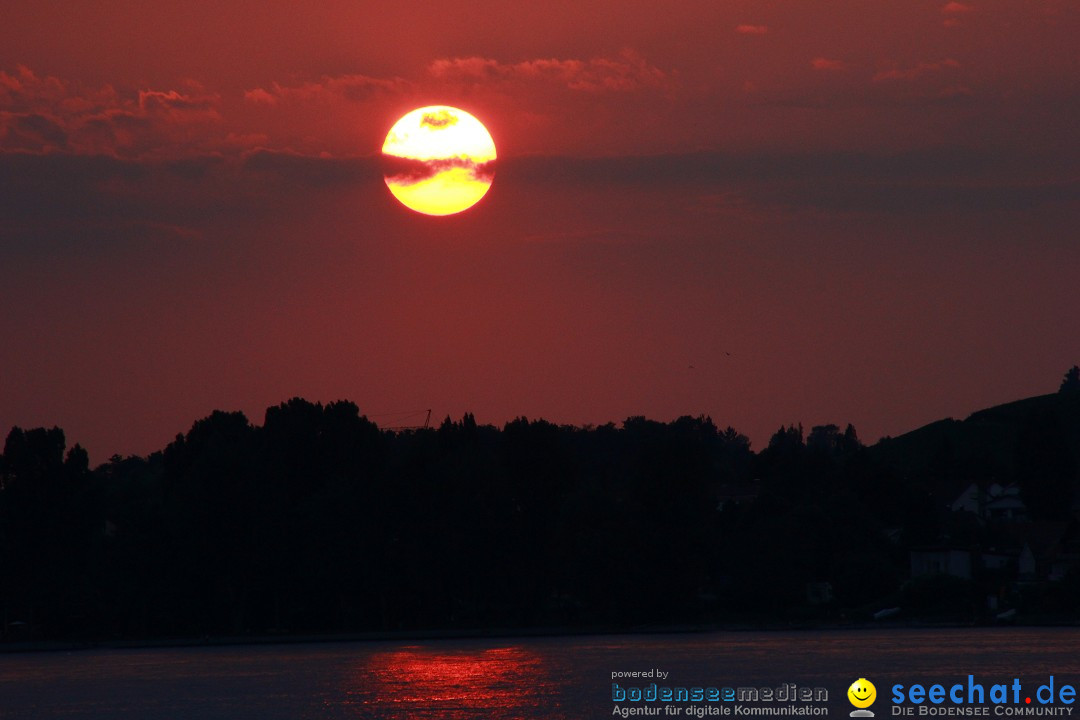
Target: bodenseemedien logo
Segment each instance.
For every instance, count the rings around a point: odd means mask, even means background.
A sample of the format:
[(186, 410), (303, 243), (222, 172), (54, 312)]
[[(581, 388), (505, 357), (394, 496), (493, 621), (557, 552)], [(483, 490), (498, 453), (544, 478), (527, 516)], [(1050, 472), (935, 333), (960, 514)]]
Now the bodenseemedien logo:
[(876, 698), (876, 688), (870, 681), (865, 678), (860, 678), (852, 683), (848, 690), (847, 694), (849, 701), (856, 709), (850, 713), (850, 717), (874, 717), (874, 713), (868, 709), (874, 702)]
[[(793, 682), (785, 682), (775, 686), (661, 685), (654, 682), (644, 686), (623, 686), (613, 681), (611, 685), (612, 714), (621, 717), (657, 715), (698, 718), (727, 716), (782, 717), (823, 717), (829, 714), (827, 688), (800, 686)], [(625, 674), (612, 672), (613, 679)], [(667, 680), (668, 674), (655, 676)]]

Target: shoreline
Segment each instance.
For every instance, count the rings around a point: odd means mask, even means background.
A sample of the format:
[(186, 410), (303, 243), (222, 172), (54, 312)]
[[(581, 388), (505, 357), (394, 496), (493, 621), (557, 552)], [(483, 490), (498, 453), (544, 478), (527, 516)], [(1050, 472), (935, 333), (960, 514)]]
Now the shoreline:
[(658, 625), (623, 627), (588, 626), (580, 627), (484, 628), (315, 634), (272, 634), (165, 638), (29, 641), (0, 642), (0, 656), (33, 653), (144, 649), (197, 648), (348, 643), (389, 643), (414, 641), (481, 640), (503, 638), (548, 638), (623, 635), (663, 635), (670, 634), (848, 632), (879, 630), (900, 632), (914, 630), (990, 629), (1080, 628), (1080, 621), (1071, 621), (986, 624), (951, 622), (918, 622), (819, 624), (754, 624), (750, 623), (707, 625)]

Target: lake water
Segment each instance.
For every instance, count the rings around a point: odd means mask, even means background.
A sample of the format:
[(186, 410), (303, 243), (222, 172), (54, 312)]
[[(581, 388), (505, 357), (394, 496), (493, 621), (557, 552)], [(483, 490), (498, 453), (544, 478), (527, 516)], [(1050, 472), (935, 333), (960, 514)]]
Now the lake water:
[(296, 720), (331, 718), (577, 720), (612, 717), (612, 672), (659, 670), (670, 674), (667, 679), (617, 679), (620, 685), (775, 687), (787, 683), (828, 689), (828, 717), (848, 718), (847, 686), (859, 677), (871, 678), (878, 688), (877, 718), (887, 718), (892, 684), (966, 682), (969, 673), (985, 684), (1019, 678), (1029, 695), (1052, 674), (1058, 686), (1080, 681), (1080, 631), (1069, 629), (1021, 629), (767, 632), (434, 641), (399, 643), (372, 642), (61, 652), (0, 655), (0, 718), (36, 718)]

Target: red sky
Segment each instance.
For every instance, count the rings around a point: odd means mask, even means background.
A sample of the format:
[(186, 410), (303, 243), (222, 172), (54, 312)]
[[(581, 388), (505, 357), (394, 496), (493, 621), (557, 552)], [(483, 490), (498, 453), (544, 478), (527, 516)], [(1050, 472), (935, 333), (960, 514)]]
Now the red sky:
[[(352, 399), (378, 422), (420, 408), (499, 424), (520, 414), (574, 424), (706, 414), (749, 435), (759, 449), (780, 424), (854, 423), (865, 441), (1011, 399), (1054, 390), (1066, 368), (1080, 361), (1077, 125), (1080, 118), (1080, 5), (1062, 0), (939, 2), (561, 2), (323, 3), (100, 0), (96, 3), (36, 2), (6, 8), (0, 30), (0, 428), (59, 424), (99, 462), (113, 454), (156, 450), (214, 409), (241, 409), (259, 423), (265, 407), (297, 395), (313, 400)], [(495, 184), (483, 202), (460, 216), (429, 219), (406, 211), (388, 195), (375, 157), (387, 130), (407, 110), (434, 102), (462, 107), (486, 122), (500, 151)]]

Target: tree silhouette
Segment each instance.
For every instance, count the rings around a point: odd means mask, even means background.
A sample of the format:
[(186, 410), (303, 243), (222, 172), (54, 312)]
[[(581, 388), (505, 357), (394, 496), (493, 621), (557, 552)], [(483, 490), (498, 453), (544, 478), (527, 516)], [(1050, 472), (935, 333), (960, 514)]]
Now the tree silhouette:
[(1076, 393), (1080, 392), (1080, 366), (1074, 365), (1071, 369), (1066, 372), (1058, 392), (1065, 393)]
[[(522, 417), (498, 427), (480, 424), (471, 413), (428, 429), (382, 431), (351, 402), (316, 403), (294, 398), (268, 409), (260, 427), (241, 413), (215, 411), (149, 457), (115, 457), (93, 469), (81, 446), (67, 447), (63, 430), (12, 428), (0, 456), (0, 614), (29, 623), (38, 638), (118, 638), (568, 626), (609, 627), (744, 620), (753, 622), (828, 617), (896, 599), (912, 546), (962, 538), (966, 542), (1001, 541), (977, 524), (964, 525), (946, 510), (958, 483), (985, 475), (985, 441), (974, 421), (945, 423), (864, 448), (852, 426), (816, 425), (805, 442), (801, 425), (782, 426), (756, 455), (747, 437), (702, 415), (661, 422), (638, 416), (596, 427), (570, 427)], [(1051, 396), (994, 421), (992, 439), (1012, 438), (1003, 463), (1036, 520), (1066, 520), (1078, 478), (1075, 434), (1080, 418), (1072, 397)], [(809, 604), (806, 587), (828, 582), (834, 590), (833, 603)], [(908, 442), (899, 465), (894, 450)]]
[(11, 430), (5, 441), (0, 512), (0, 566), (3, 610), (7, 617), (31, 623), (47, 634), (76, 634), (80, 625), (92, 619), (88, 601), (89, 588), (83, 578), (84, 569), (90, 564), (95, 530), (100, 526), (100, 504), (97, 490), (88, 470), (85, 450), (75, 445), (65, 458), (66, 437), (60, 428), (23, 430), (17, 427)]

